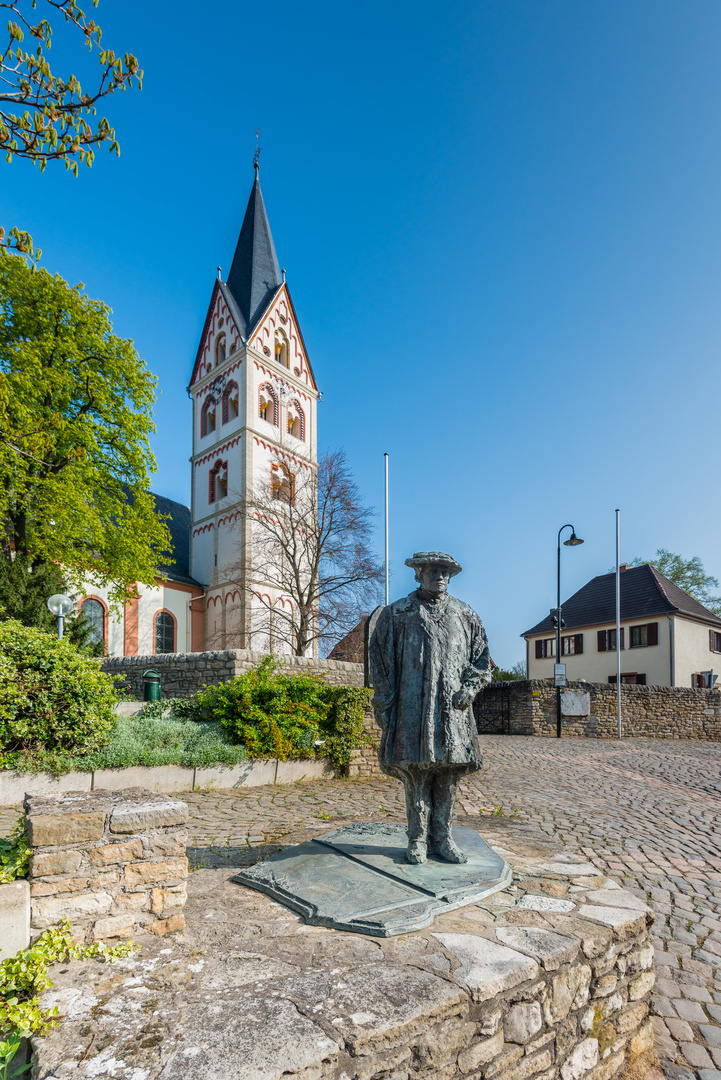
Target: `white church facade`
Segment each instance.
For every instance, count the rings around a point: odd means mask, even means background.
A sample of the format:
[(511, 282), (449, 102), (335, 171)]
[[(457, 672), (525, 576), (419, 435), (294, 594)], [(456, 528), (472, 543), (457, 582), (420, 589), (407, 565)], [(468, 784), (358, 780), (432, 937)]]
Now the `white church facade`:
[(260, 492), (281, 506), (294, 497), (298, 476), (309, 476), (317, 466), (317, 387), (284, 273), (280, 269), (261, 192), (257, 165), (255, 178), (227, 281), (216, 278), (188, 388), (192, 401), (191, 507), (155, 495), (158, 512), (169, 515), (174, 564), (164, 568), (153, 589), (139, 584), (136, 597), (119, 617), (109, 612), (105, 589), (88, 589), (79, 606), (109, 655), (116, 656), (237, 648), (281, 652), (291, 651), (285, 635), (277, 634), (274, 611), (293, 602), (265, 582), (253, 532), (253, 517), (244, 504)]

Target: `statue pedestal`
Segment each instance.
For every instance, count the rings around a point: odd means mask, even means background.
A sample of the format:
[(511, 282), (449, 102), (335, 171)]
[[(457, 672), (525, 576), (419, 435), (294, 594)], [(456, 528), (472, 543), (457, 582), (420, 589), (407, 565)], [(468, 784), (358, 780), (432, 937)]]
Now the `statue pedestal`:
[(453, 839), (469, 858), (465, 864), (454, 864), (431, 858), (423, 865), (411, 865), (405, 862), (407, 835), (404, 825), (363, 823), (347, 826), (283, 851), (237, 875), (234, 880), (264, 893), (305, 916), (310, 924), (381, 937), (388, 937), (426, 928), (439, 914), (474, 903), (511, 884), (511, 868), (474, 829), (463, 827), (453, 828)]

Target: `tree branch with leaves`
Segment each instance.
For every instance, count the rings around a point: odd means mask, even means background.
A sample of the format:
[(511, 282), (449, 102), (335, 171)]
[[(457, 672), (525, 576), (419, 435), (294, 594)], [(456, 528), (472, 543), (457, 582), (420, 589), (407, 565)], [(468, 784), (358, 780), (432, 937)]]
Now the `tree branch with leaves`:
[[(136, 57), (129, 53), (119, 58), (112, 49), (101, 48), (101, 27), (82, 10), (75, 0), (11, 0), (0, 5), (8, 14), (8, 40), (0, 56), (0, 148), (9, 163), (15, 158), (30, 160), (44, 170), (49, 161), (61, 161), (77, 176), (79, 164), (92, 165), (97, 147), (104, 142), (111, 152), (120, 153), (114, 129), (106, 118), (97, 118), (97, 103), (110, 95), (136, 85), (141, 88), (143, 74)], [(51, 68), (48, 57), (52, 39), (52, 27), (48, 18), (35, 18), (39, 4), (66, 21), (91, 53), (96, 49), (100, 66), (98, 79), (90, 90), (84, 90), (75, 74), (57, 75)], [(7, 231), (0, 226), (0, 254), (7, 250), (39, 258), (29, 234), (15, 227)], [(23, 47), (28, 38), (36, 45), (33, 50)]]

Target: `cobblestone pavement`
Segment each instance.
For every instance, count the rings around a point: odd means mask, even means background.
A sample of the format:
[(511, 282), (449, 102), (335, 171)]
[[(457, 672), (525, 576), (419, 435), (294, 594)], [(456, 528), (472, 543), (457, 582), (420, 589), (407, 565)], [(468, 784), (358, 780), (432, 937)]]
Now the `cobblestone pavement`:
[[(531, 822), (572, 850), (579, 851), (620, 883), (647, 896), (656, 912), (656, 1048), (660, 1057), (693, 1068), (702, 1080), (721, 1080), (721, 744), (632, 739), (622, 741), (483, 736), (484, 770), (463, 782), (459, 798), (458, 815), (514, 815), (519, 822)], [(295, 785), (184, 794), (191, 807), (191, 858), (195, 866), (238, 865), (258, 855), (255, 848), (279, 843), (286, 836), (358, 819), (399, 820), (404, 816), (402, 786), (389, 778), (369, 781), (320, 781)], [(0, 809), (0, 832), (10, 829), (18, 810)]]

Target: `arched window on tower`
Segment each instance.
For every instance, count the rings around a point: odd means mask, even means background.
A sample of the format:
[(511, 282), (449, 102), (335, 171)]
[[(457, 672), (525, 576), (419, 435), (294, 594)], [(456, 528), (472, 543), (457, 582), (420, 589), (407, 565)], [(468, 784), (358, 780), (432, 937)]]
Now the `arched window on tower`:
[(266, 383), (261, 386), (259, 390), (259, 416), (271, 424), (277, 427), (279, 423), (279, 415), (278, 400), (274, 390), (270, 385)]
[(273, 500), (284, 502), (289, 505), (294, 505), (295, 499), (295, 479), (287, 466), (281, 462), (274, 462), (271, 467), (271, 492)]
[(222, 401), (222, 422), (226, 423), (233, 419), (237, 418), (239, 414), (239, 389), (236, 381), (229, 382), (224, 391)]
[(225, 361), (226, 355), (226, 339), (224, 333), (217, 338), (215, 353), (216, 357), (216, 367)]
[(211, 504), (226, 497), (228, 493), (228, 468), (227, 461), (217, 460), (209, 472), (209, 503)]
[(99, 600), (92, 598), (87, 598), (82, 603), (80, 609), (80, 617), (84, 625), (87, 627), (89, 640), (94, 644), (99, 644), (105, 641), (105, 610), (102, 604)]
[(157, 613), (155, 621), (155, 635), (154, 651), (156, 654), (161, 653), (171, 653), (175, 652), (175, 620), (171, 612), (161, 611)]
[(202, 407), (201, 414), (201, 438), (215, 431), (216, 427), (216, 401), (214, 395), (208, 395)]
[(292, 399), (289, 403), (287, 409), (287, 433), (302, 441), (305, 441), (305, 415), (303, 410), (296, 399)]
[(275, 336), (275, 360), (284, 367), (289, 368), (289, 353), (288, 342), (285, 333), (281, 330), (277, 330)]

